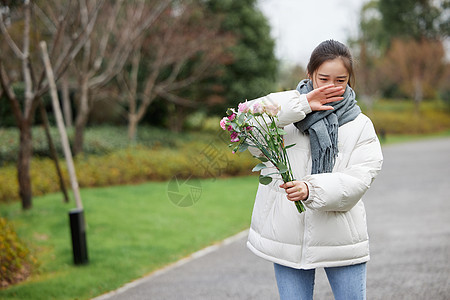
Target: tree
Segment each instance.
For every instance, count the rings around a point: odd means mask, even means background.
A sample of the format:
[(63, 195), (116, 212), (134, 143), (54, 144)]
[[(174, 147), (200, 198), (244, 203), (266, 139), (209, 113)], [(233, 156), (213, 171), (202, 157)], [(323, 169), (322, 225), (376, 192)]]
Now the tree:
[(442, 37), (448, 36), (450, 16), (449, 5), (450, 1), (414, 0), (379, 0), (379, 10), (382, 16), (383, 30), (389, 41), (389, 46), (386, 51), (386, 57), (383, 64), (389, 78), (400, 87), (405, 94), (412, 96), (418, 109), (425, 93), (435, 92), (439, 85), (439, 80), (445, 65)]
[(380, 89), (385, 92), (393, 87), (412, 97), (418, 108), (425, 92), (429, 95), (439, 87), (439, 77), (445, 64), (442, 54), (442, 37), (448, 35), (449, 13), (449, 1), (415, 0), (374, 0), (365, 4), (361, 10), (360, 31), (358, 38), (351, 43), (355, 51), (357, 59), (356, 70), (358, 80), (357, 85), (360, 94), (364, 100), (371, 99), (378, 94)]
[[(126, 96), (128, 109), (128, 131), (130, 140), (134, 140), (136, 136), (137, 125), (142, 119), (150, 104), (158, 97), (172, 103), (178, 107), (196, 107), (199, 102), (192, 93), (193, 86), (203, 79), (214, 75), (217, 66), (227, 61), (225, 50), (233, 40), (229, 35), (219, 33), (219, 22), (201, 6), (193, 2), (185, 1), (181, 4), (167, 8), (155, 25), (146, 32), (136, 43), (135, 51), (131, 57), (129, 68), (125, 69), (118, 79), (122, 86)], [(180, 130), (184, 117), (178, 114), (171, 129)]]
[[(83, 151), (83, 134), (94, 99), (90, 97), (92, 93), (106, 85), (110, 81), (122, 70), (129, 56), (133, 52), (137, 42), (141, 37), (154, 23), (165, 9), (171, 5), (171, 1), (154, 1), (150, 2), (141, 0), (131, 1), (118, 0), (114, 2), (110, 2), (105, 5), (99, 18), (99, 22), (105, 26), (97, 26), (81, 51), (76, 63), (79, 96), (78, 107), (75, 123), (75, 137), (73, 147), (73, 151), (75, 155)], [(89, 20), (88, 7), (85, 1), (80, 1), (81, 11), (81, 27), (86, 28)]]
[(296, 65), (283, 65), (285, 64), (281, 65), (279, 69), (278, 82), (279, 85), (277, 90), (291, 90), (296, 87), (299, 81), (299, 78), (304, 78), (307, 74), (307, 72), (304, 66), (298, 64)]
[(255, 0), (230, 1), (218, 0), (206, 0), (204, 1), (211, 11), (216, 14), (223, 15), (222, 30), (226, 32), (231, 32), (237, 39), (236, 45), (230, 48), (233, 59), (232, 63), (224, 66), (220, 77), (208, 82), (208, 84), (215, 86), (217, 92), (209, 97), (211, 112), (222, 115), (227, 107), (234, 106), (239, 102), (249, 99), (260, 97), (270, 92), (273, 92), (276, 85), (276, 79), (278, 62), (275, 57), (274, 52), (274, 42), (270, 35), (270, 27), (265, 17), (257, 7)]
[(396, 39), (391, 42), (391, 47), (387, 54), (384, 66), (385, 73), (385, 77), (398, 84), (403, 92), (413, 98), (416, 106), (417, 111), (424, 96), (435, 97), (436, 90), (439, 86), (445, 70), (445, 52), (441, 41), (424, 39), (418, 41), (411, 39), (408, 40)]
[[(56, 78), (60, 77), (86, 41), (94, 26), (98, 12), (103, 2), (91, 8), (88, 15), (87, 26), (81, 29), (75, 26), (78, 16), (75, 12), (79, 12), (81, 7), (73, 1), (38, 1), (33, 3), (29, 0), (25, 0), (22, 4), (16, 8), (8, 10), (0, 10), (0, 23), (1, 37), (0, 44), (9, 46), (0, 53), (0, 84), (7, 99), (11, 106), (18, 127), (20, 131), (20, 142), (17, 166), (18, 172), (19, 192), (24, 210), (32, 207), (32, 190), (29, 172), (32, 153), (32, 141), (31, 128), (36, 109), (40, 98), (48, 91), (48, 84), (45, 80), (45, 73), (38, 50), (38, 43), (40, 39), (48, 40), (51, 47), (51, 54)], [(23, 86), (24, 93), (20, 96), (15, 89), (19, 85)], [(21, 45), (16, 41), (22, 39)], [(10, 32), (18, 33), (13, 36)]]
[(383, 84), (380, 74), (381, 57), (385, 50), (387, 43), (383, 29), (381, 19), (381, 15), (378, 10), (378, 1), (373, 0), (363, 5), (360, 13), (359, 30), (359, 34), (357, 38), (349, 42), (355, 53), (356, 61), (355, 65), (356, 89), (361, 100), (370, 108), (376, 97), (380, 94), (380, 90)]
[(419, 40), (424, 38), (431, 39), (436, 39), (444, 35), (448, 35), (449, 11), (449, 1), (415, 0), (379, 0), (379, 10), (382, 16), (382, 22), (385, 34), (389, 40), (396, 38), (412, 38)]

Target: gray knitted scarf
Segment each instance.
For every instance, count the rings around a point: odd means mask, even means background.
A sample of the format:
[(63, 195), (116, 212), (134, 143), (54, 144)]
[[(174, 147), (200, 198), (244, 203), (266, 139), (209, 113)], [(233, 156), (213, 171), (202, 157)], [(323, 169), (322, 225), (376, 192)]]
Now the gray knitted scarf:
[[(351, 87), (347, 86), (343, 96), (344, 100), (326, 104), (334, 107), (334, 110), (319, 111), (315, 111), (309, 114), (302, 120), (293, 124), (301, 131), (309, 135), (310, 139), (312, 162), (312, 169), (311, 174), (315, 174), (332, 172), (338, 152), (337, 142), (338, 136), (338, 128), (344, 124), (353, 120), (361, 113), (360, 107), (356, 103), (355, 94)], [(305, 94), (313, 90), (312, 81), (304, 78), (298, 85), (297, 89), (301, 94)]]

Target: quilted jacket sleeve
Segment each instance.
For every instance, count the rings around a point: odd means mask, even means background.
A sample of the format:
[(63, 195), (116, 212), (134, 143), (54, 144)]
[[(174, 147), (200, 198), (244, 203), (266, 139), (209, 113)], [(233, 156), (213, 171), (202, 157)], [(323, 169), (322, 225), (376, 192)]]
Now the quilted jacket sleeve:
[(309, 175), (303, 178), (309, 188), (309, 197), (304, 202), (308, 208), (323, 211), (348, 211), (360, 200), (371, 184), (381, 169), (383, 159), (380, 145), (371, 121), (367, 119), (350, 157), (346, 167), (342, 170), (321, 174)]
[[(296, 90), (290, 90), (282, 92), (272, 93), (266, 96), (249, 101), (249, 105), (251, 105), (255, 102), (263, 102), (263, 101), (280, 105), (281, 108), (277, 116), (279, 118), (276, 121), (278, 127), (283, 127), (292, 123), (297, 122), (305, 118), (306, 115), (312, 111), (307, 100), (306, 95), (300, 93)], [(257, 148), (253, 147), (249, 147), (249, 151), (256, 156), (260, 156), (261, 152)], [(266, 122), (270, 121), (267, 118)]]
[(277, 103), (282, 107), (278, 115), (277, 127), (282, 127), (299, 121), (305, 118), (307, 114), (311, 112), (311, 109), (308, 102), (305, 94), (301, 94), (296, 90), (291, 90), (289, 91), (280, 92), (276, 93), (272, 93), (267, 96), (266, 97), (269, 102), (273, 102)]

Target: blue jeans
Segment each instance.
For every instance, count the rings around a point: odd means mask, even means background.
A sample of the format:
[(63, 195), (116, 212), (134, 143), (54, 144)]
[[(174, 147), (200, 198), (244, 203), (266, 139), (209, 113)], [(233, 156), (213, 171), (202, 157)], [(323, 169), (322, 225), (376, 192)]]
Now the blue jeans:
[[(366, 263), (361, 264), (339, 267), (332, 267), (324, 268), (329, 282), (336, 300), (366, 300)], [(289, 300), (294, 299), (309, 300), (313, 299), (314, 284), (315, 278), (315, 269), (308, 270), (296, 269), (284, 266), (278, 264), (274, 264), (275, 274), (278, 288), (281, 300)]]

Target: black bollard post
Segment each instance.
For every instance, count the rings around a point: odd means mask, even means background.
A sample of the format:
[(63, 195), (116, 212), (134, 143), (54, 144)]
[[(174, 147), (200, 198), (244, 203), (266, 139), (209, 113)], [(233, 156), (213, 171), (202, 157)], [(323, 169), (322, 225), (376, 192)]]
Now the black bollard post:
[(88, 256), (86, 239), (86, 235), (84, 215), (83, 209), (74, 209), (69, 212), (70, 224), (72, 240), (73, 255), (74, 263), (75, 265), (86, 264), (88, 263)]

